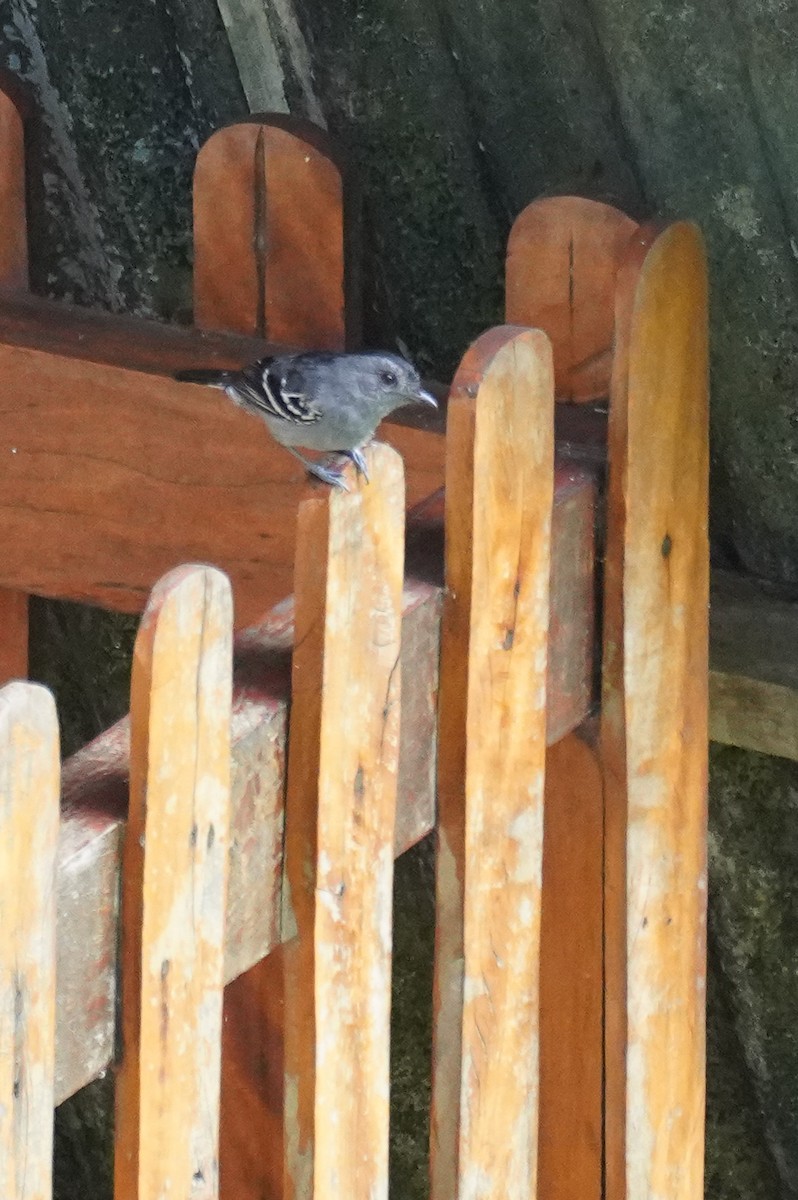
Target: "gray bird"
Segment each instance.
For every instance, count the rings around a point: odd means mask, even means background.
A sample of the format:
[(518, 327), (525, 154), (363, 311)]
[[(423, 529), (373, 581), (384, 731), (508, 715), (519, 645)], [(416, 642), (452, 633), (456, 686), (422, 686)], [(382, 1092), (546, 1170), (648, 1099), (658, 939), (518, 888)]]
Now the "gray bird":
[(353, 461), (358, 472), (368, 478), (362, 448), (371, 438), (381, 420), (395, 409), (418, 402), (437, 407), (436, 399), (423, 388), (416, 368), (401, 356), (384, 352), (357, 353), (305, 352), (266, 357), (240, 370), (184, 370), (175, 377), (184, 382), (203, 384), (222, 389), (235, 404), (262, 418), (272, 436), (304, 465), (310, 473), (330, 485), (347, 488), (340, 471), (308, 460), (297, 449), (341, 454)]

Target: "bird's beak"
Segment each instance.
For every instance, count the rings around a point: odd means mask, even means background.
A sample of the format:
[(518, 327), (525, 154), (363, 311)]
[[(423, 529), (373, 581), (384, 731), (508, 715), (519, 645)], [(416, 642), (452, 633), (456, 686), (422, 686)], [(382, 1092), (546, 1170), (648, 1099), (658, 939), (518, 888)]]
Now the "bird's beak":
[(437, 409), (438, 407), (438, 401), (432, 393), (424, 389), (421, 388), (412, 394), (412, 400), (416, 402), (425, 404)]

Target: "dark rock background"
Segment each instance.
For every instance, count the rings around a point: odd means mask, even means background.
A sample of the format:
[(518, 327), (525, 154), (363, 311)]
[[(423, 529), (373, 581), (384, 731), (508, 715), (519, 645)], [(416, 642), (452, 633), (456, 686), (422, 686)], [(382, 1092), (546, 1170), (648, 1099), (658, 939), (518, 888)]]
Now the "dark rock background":
[[(690, 216), (699, 220), (709, 243), (712, 293), (712, 524), (716, 547), (751, 571), (789, 585), (798, 581), (798, 4), (794, 0), (277, 0), (22, 0), (0, 0), (0, 62), (30, 82), (38, 101), (44, 171), (32, 233), (33, 285), (39, 292), (175, 321), (190, 318), (190, 176), (195, 150), (214, 128), (251, 110), (290, 110), (329, 125), (356, 162), (368, 201), (367, 341), (391, 345), (399, 335), (428, 371), (445, 377), (475, 334), (501, 318), (504, 245), (512, 218), (529, 200), (546, 191), (578, 191), (615, 202), (636, 215)], [(796, 767), (718, 747), (712, 761), (708, 1195), (722, 1200), (798, 1197), (798, 939), (796, 935)], [(96, 732), (124, 706), (131, 625), (67, 606), (36, 605), (32, 635), (33, 667), (70, 707), (67, 749)], [(429, 945), (416, 935), (430, 904), (423, 855), (401, 865), (397, 957), (399, 1033), (393, 1195), (421, 1196), (423, 1176), (417, 1130), (426, 1065), (412, 1050), (425, 1042)], [(66, 1105), (60, 1116), (60, 1197), (87, 1192), (75, 1130), (90, 1127), (86, 1097)]]

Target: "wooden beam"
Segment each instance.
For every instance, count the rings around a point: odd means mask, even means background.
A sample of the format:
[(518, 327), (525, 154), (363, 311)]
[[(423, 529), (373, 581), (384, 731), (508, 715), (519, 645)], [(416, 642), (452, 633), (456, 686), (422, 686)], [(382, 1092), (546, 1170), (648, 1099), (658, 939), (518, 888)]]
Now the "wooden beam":
[(710, 615), (710, 671), (709, 678), (710, 718), (709, 731), (711, 740), (798, 761), (798, 603), (784, 599), (757, 582), (727, 571), (714, 571), (712, 575)]
[[(59, 1102), (97, 1075), (110, 1061), (113, 1050), (117, 923), (116, 900), (127, 786), (128, 723), (123, 720), (64, 764), (58, 883), (58, 967), (59, 989), (56, 1092)], [(233, 798), (225, 979), (233, 980), (280, 944), (279, 897), (282, 856), (283, 804), (290, 663), (293, 629), (292, 605), (284, 604), (237, 639), (235, 697), (232, 722), (232, 776)], [(417, 533), (409, 536), (402, 639), (403, 687), (396, 853), (402, 852), (433, 828), (435, 817), (436, 712), (442, 578), (442, 525), (433, 508)], [(563, 465), (558, 473), (553, 520), (552, 612), (559, 612), (549, 652), (548, 741), (552, 744), (583, 720), (592, 703), (592, 664), (594, 484), (589, 474)]]

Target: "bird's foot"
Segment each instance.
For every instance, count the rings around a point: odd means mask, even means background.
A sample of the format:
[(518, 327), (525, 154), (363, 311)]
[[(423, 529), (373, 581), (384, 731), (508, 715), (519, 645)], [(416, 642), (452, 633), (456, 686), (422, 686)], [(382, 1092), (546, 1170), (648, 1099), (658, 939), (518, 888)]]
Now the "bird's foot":
[(307, 469), (309, 474), (332, 487), (337, 487), (345, 491), (350, 491), (341, 470), (331, 466), (326, 466), (316, 463), (307, 462)]
[(369, 477), (365, 457), (360, 449), (354, 449), (342, 452), (344, 456), (350, 460), (355, 466), (357, 473), (363, 476), (367, 484), (369, 481)]

